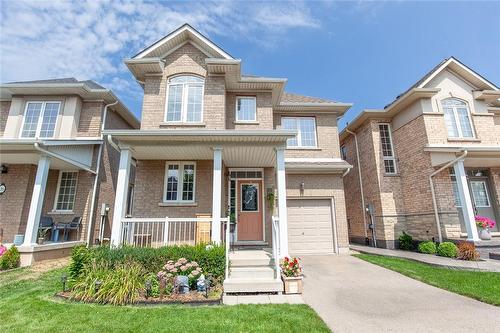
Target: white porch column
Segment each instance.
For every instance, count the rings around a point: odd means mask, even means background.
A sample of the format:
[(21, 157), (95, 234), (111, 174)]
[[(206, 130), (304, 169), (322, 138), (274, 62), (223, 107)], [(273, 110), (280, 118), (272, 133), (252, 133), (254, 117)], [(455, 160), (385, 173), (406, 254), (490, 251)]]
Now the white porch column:
[(131, 150), (127, 148), (122, 148), (121, 150), (119, 166), (116, 188), (116, 190), (111, 235), (111, 246), (119, 246), (121, 241), (120, 239), (121, 229), (121, 220), (125, 217), (126, 211), (127, 200), (129, 181), (130, 169), (132, 154)]
[(464, 220), (465, 225), (467, 230), (467, 240), (472, 241), (480, 241), (478, 234), (477, 228), (475, 222), (475, 216), (469, 189), (465, 170), (463, 160), (459, 160), (454, 165), (454, 170), (457, 183), (460, 200), (462, 207), (462, 212)]
[(44, 200), (44, 197), (50, 164), (50, 157), (46, 155), (41, 155), (39, 159), (31, 201), (25, 234), (23, 246), (31, 246), (36, 244), (41, 213)]
[(288, 232), (286, 193), (286, 185), (284, 148), (277, 148), (276, 151), (276, 173), (278, 208), (279, 221), (280, 243), (280, 256), (283, 257), (288, 256)]
[(213, 193), (212, 197), (213, 202), (212, 207), (212, 215), (211, 238), (212, 242), (217, 243), (221, 243), (221, 216), (222, 194), (222, 147), (214, 147), (213, 150), (214, 154), (213, 165)]

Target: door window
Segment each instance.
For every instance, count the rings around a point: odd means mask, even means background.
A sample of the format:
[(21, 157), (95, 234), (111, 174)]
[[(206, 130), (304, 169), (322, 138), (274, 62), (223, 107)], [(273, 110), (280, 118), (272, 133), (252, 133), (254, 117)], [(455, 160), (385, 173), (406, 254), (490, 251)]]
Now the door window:
[(242, 190), (241, 207), (241, 211), (247, 211), (251, 212), (254, 211), (258, 211), (258, 186), (254, 184), (242, 184), (241, 188)]
[(490, 204), (485, 181), (471, 181), (470, 184), (473, 197), (474, 203), (476, 207), (490, 207)]

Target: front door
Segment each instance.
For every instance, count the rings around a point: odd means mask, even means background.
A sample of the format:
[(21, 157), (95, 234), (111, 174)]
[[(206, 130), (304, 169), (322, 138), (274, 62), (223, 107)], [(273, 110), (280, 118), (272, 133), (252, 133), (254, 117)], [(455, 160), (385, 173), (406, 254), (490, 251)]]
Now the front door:
[[(493, 198), (491, 195), (490, 186), (488, 177), (484, 176), (480, 177), (476, 176), (473, 177), (469, 176), (469, 186), (473, 203), (475, 210), (476, 215), (486, 216), (492, 219), (492, 220), (496, 220), (495, 213)], [(499, 229), (498, 222), (492, 231), (498, 231)]]
[(261, 192), (262, 184), (262, 180), (237, 180), (237, 186), (238, 192), (237, 199), (237, 233), (239, 241), (259, 241), (263, 240), (262, 199)]

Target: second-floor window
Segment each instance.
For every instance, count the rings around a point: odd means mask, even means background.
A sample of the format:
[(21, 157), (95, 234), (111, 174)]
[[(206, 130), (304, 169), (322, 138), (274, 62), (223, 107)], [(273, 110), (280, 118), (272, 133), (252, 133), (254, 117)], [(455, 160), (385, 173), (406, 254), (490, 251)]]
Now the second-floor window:
[(238, 96), (236, 99), (236, 121), (247, 122), (253, 122), (257, 121), (256, 110), (256, 97), (242, 97)]
[(38, 102), (27, 102), (26, 106), (21, 134), (21, 138), (34, 138), (38, 137), (43, 138), (50, 138), (54, 136), (55, 127), (60, 107), (60, 102), (36, 101)]
[(381, 147), (384, 165), (384, 170), (386, 174), (396, 174), (397, 172), (396, 165), (396, 161), (394, 152), (391, 132), (389, 124), (379, 124), (379, 130), (381, 143)]
[(307, 148), (316, 147), (316, 125), (314, 117), (282, 117), (282, 128), (288, 130), (295, 130), (298, 132), (296, 137), (287, 140), (287, 147)]
[(456, 138), (470, 138), (474, 137), (469, 109), (467, 105), (464, 101), (454, 98), (449, 98), (442, 101), (443, 112), (448, 134), (449, 137)]
[(186, 75), (176, 76), (169, 79), (167, 91), (167, 104), (165, 120), (166, 122), (187, 123), (195, 123), (202, 122), (203, 116), (203, 101), (204, 81), (201, 77)]

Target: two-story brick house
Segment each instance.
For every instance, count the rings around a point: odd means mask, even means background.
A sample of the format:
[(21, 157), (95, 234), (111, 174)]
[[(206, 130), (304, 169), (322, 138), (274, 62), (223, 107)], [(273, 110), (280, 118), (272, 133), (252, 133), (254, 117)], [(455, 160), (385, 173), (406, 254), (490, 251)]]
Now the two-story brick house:
[[(0, 85), (0, 183), (2, 190), (0, 197), (0, 243), (14, 243), (19, 246), (22, 265), (28, 265), (35, 261), (67, 255), (74, 245), (94, 242), (94, 232), (110, 237), (109, 223), (104, 226), (107, 230), (99, 230), (101, 204), (108, 204), (112, 214), (115, 193), (119, 154), (103, 137), (103, 129), (131, 129), (139, 127), (139, 122), (111, 91), (92, 81), (79, 81), (73, 78), (10, 83)], [(44, 229), (42, 245), (37, 241)]]
[[(344, 179), (351, 242), (363, 243), (368, 239), (377, 239), (377, 246), (393, 248), (403, 230), (418, 240), (457, 240), (466, 238), (473, 241), (479, 241), (474, 215), (483, 215), (500, 222), (500, 91), (496, 86), (454, 58), (449, 58), (442, 62), (382, 110), (365, 110), (341, 132), (341, 151), (347, 161), (353, 165), (353, 169)], [(498, 223), (492, 232), (494, 237), (499, 235)], [(373, 208), (372, 215), (365, 210), (370, 203)], [(373, 221), (374, 228), (369, 227)]]
[[(111, 241), (115, 245), (123, 243), (157, 246), (168, 243), (194, 243), (204, 240), (220, 241), (224, 239), (224, 228), (220, 226), (228, 215), (235, 224), (232, 237), (236, 246), (251, 245), (261, 247), (272, 246), (273, 236), (282, 256), (291, 254), (347, 252), (348, 238), (342, 176), (351, 167), (340, 158), (337, 121), (351, 105), (283, 92), (286, 79), (241, 75), (241, 60), (236, 59), (188, 25), (184, 25), (125, 62), (144, 90), (141, 130), (110, 130), (105, 132), (121, 151), (120, 166)], [(135, 185), (132, 215), (126, 218), (127, 182), (131, 161), (136, 165)]]

